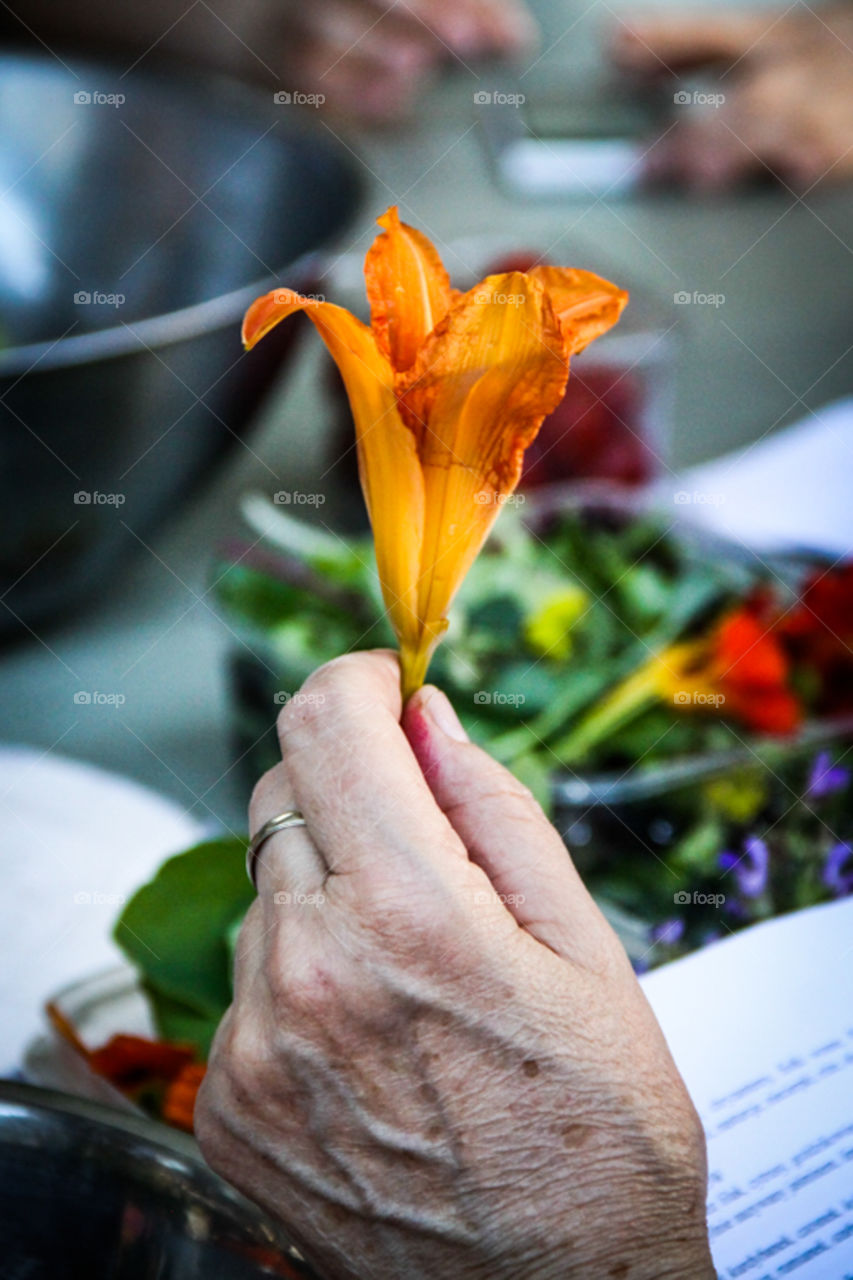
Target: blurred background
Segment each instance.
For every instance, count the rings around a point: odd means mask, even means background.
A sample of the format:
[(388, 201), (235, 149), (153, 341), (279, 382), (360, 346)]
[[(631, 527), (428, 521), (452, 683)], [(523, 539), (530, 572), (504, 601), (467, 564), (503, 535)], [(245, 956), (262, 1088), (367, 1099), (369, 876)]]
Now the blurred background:
[[(645, 416), (653, 459), (649, 476), (635, 456), (627, 461), (628, 482), (652, 478), (673, 489), (683, 468), (758, 440), (850, 390), (853, 380), (849, 325), (852, 206), (845, 183), (773, 181), (765, 163), (754, 180), (719, 190), (700, 182), (648, 189), (635, 181), (650, 139), (670, 130), (686, 93), (686, 110), (716, 111), (706, 78), (674, 78), (631, 98), (627, 71), (604, 55), (623, 10), (606, 3), (530, 0), (539, 43), (526, 52), (523, 31), (510, 58), (484, 57), (468, 34), (444, 35), (411, 102), (397, 85), (383, 102), (345, 80), (382, 29), (383, 7), (334, 5), (329, 12), (357, 11), (338, 52), (321, 66), (293, 5), (265, 19), (259, 8), (195, 5), (143, 15), (77, 0), (61, 32), (51, 6), (3, 7), (0, 109), (2, 180), (2, 385), (4, 565), (0, 700), (4, 739), (115, 769), (173, 798), (194, 821), (243, 829), (247, 789), (229, 731), (226, 656), (235, 638), (211, 599), (211, 557), (239, 525), (238, 501), (245, 492), (323, 491), (322, 521), (351, 520), (352, 471), (331, 465), (345, 450), (339, 400), (321, 348), (297, 324), (247, 358), (239, 351), (238, 320), (248, 299), (278, 281), (352, 303), (376, 216), (391, 203), (435, 240), (458, 284), (511, 254), (588, 267), (631, 287), (637, 321), (625, 320), (632, 353), (613, 356), (649, 372), (657, 399), (618, 410)], [(593, 156), (577, 150), (561, 181), (562, 144), (591, 137), (601, 144)], [(417, 83), (421, 65), (402, 59), (398, 80)]]

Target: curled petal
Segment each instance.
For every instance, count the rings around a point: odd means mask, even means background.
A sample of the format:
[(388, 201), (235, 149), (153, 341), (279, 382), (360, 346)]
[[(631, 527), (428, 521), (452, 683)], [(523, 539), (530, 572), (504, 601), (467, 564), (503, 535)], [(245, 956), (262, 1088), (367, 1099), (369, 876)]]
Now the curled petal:
[(365, 278), (371, 313), (371, 326), (379, 347), (399, 372), (411, 367), (425, 338), (446, 315), (453, 296), (448, 275), (434, 246), (422, 233), (400, 221), (397, 207), (393, 206), (377, 220), (383, 230), (374, 241), (365, 260)]
[(283, 319), (298, 311), (304, 311), (315, 325), (343, 377), (354, 419), (360, 480), (373, 530), (378, 570), (391, 622), (399, 639), (417, 634), (417, 584), (424, 524), (424, 489), (414, 436), (400, 418), (395, 395), (393, 372), (387, 358), (378, 348), (371, 330), (344, 308), (310, 299), (288, 290), (277, 290), (257, 300), (246, 314), (243, 329), (244, 342), (249, 348)]
[(534, 267), (525, 274), (541, 282), (548, 293), (558, 320), (568, 355), (578, 354), (591, 342), (616, 324), (628, 300), (628, 293), (595, 274), (584, 270), (544, 265)]

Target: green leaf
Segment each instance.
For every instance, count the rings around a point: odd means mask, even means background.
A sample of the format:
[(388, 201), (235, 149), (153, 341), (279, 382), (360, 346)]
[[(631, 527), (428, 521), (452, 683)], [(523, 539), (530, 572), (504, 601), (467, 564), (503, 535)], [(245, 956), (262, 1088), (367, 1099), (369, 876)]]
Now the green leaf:
[(157, 1034), (168, 1042), (193, 1045), (200, 1059), (204, 1060), (208, 1057), (212, 1040), (227, 1005), (214, 1015), (201, 1013), (169, 997), (143, 980), (141, 985), (150, 1005)]
[(509, 646), (518, 636), (523, 618), (522, 610), (517, 600), (507, 595), (498, 595), (475, 607), (469, 612), (468, 619), (470, 628), (486, 631), (492, 641)]
[(725, 848), (726, 828), (717, 818), (712, 817), (700, 822), (681, 839), (671, 854), (669, 859), (673, 866), (686, 872), (693, 872), (699, 874), (713, 874), (718, 868), (718, 855)]
[(155, 1016), (171, 1027), (191, 1014), (201, 1021), (218, 1021), (231, 999), (231, 971), (227, 932), (234, 919), (246, 911), (255, 895), (245, 873), (245, 842), (234, 837), (204, 842), (164, 862), (152, 880), (137, 891), (124, 908), (114, 930), (115, 940), (141, 975), (154, 1003)]

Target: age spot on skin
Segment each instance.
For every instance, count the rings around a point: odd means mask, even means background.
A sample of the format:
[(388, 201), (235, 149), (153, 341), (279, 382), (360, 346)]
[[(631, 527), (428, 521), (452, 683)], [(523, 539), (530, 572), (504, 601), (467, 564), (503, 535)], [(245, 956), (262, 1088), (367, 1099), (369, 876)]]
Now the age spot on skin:
[(579, 1147), (585, 1144), (589, 1137), (591, 1132), (589, 1126), (581, 1125), (566, 1125), (561, 1131), (561, 1135), (564, 1146), (569, 1149)]
[(528, 1059), (523, 1062), (522, 1069), (525, 1075), (531, 1078), (537, 1076), (539, 1073), (539, 1065), (534, 1059)]
[(438, 1099), (438, 1092), (432, 1084), (428, 1083), (424, 1083), (419, 1086), (419, 1093), (422, 1099), (428, 1103), (435, 1103)]

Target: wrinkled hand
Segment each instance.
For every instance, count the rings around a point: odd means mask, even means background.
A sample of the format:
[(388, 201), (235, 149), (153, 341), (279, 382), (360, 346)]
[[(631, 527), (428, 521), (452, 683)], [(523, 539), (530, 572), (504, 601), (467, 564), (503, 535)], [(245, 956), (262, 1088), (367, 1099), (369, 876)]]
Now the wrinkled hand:
[(800, 191), (823, 179), (841, 180), (853, 177), (853, 11), (847, 6), (835, 9), (713, 13), (708, 10), (624, 15), (612, 34), (610, 55), (619, 67), (653, 79), (704, 66), (718, 73), (710, 91), (723, 93), (724, 101), (718, 107), (689, 105), (676, 112), (676, 125), (647, 154), (647, 173), (652, 179), (677, 180), (701, 189), (728, 187), (753, 174), (773, 174)]
[(561, 841), (527, 790), (465, 737), (444, 694), (426, 687), (408, 702), (401, 727), (397, 659), (387, 651), (347, 656), (320, 669), (283, 711), (279, 723), (283, 762), (262, 779), (251, 801), (252, 830), (285, 808), (300, 808), (308, 826), (275, 835), (259, 858), (259, 894), (237, 943), (236, 997), (218, 1032), (196, 1114), (197, 1136), (211, 1165), (288, 1225), (306, 1256), (328, 1277), (399, 1280), (418, 1274), (436, 1280), (619, 1277), (694, 1280), (712, 1276), (705, 1225), (706, 1155), (697, 1117), (624, 952), (582, 885)]

